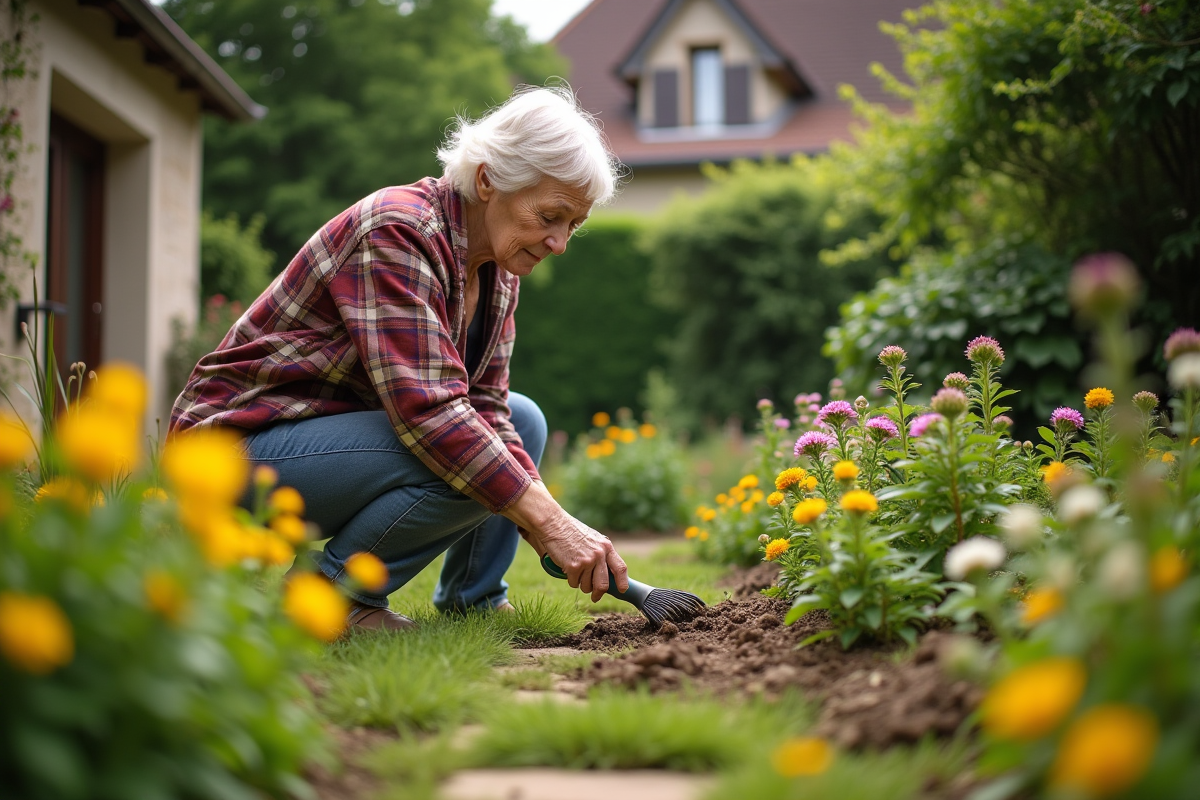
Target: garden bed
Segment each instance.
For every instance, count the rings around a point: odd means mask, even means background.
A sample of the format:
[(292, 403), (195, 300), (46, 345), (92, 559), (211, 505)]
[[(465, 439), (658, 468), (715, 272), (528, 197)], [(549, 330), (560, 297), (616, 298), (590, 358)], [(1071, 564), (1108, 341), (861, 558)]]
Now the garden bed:
[(576, 675), (586, 685), (609, 684), (632, 688), (645, 685), (653, 693), (690, 687), (717, 694), (764, 694), (770, 698), (794, 689), (821, 705), (814, 732), (847, 748), (880, 747), (917, 742), (927, 735), (950, 736), (959, 730), (981, 700), (983, 690), (969, 682), (949, 677), (940, 665), (939, 653), (952, 637), (940, 631), (925, 632), (913, 654), (902, 658), (903, 646), (858, 647), (848, 652), (832, 641), (821, 641), (797, 650), (800, 641), (829, 627), (825, 612), (813, 610), (789, 627), (781, 624), (788, 607), (784, 601), (759, 596), (744, 600), (729, 600), (716, 605), (691, 622), (653, 629), (640, 617), (615, 613), (596, 619), (577, 634), (563, 638), (557, 643), (591, 651), (632, 650), (612, 658), (599, 658)]

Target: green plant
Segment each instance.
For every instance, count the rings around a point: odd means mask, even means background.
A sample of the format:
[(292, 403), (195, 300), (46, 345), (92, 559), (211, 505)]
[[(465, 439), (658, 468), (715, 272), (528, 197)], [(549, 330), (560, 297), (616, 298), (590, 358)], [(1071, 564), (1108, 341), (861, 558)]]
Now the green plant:
[(219, 295), (231, 301), (246, 305), (252, 303), (269, 283), (274, 272), (275, 254), (263, 248), (259, 240), (266, 220), (262, 214), (254, 215), (245, 227), (241, 226), (235, 214), (231, 214), (222, 219), (215, 219), (209, 210), (201, 216), (200, 237), (200, 297), (206, 299)]
[(216, 349), (242, 313), (242, 304), (237, 301), (230, 302), (224, 295), (214, 295), (206, 301), (200, 317), (195, 325), (190, 329), (179, 319), (173, 319), (171, 344), (166, 356), (166, 401), (171, 404), (185, 387), (192, 372), (199, 360)]
[(682, 492), (685, 469), (680, 448), (669, 436), (650, 423), (634, 425), (631, 414), (623, 413), (619, 425), (610, 425), (607, 413), (596, 417), (605, 424), (596, 427), (590, 436), (582, 437), (572, 456), (561, 470), (562, 503), (570, 512), (597, 529), (617, 531), (651, 530), (664, 531), (676, 527), (683, 522)]

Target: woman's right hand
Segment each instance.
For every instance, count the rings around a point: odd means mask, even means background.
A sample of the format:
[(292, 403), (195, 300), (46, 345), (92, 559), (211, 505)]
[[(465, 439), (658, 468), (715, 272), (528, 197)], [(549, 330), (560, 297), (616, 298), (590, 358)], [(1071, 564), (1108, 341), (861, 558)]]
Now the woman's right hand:
[(616, 580), (617, 588), (622, 592), (628, 589), (627, 567), (608, 538), (570, 515), (553, 498), (540, 481), (535, 481), (517, 501), (502, 514), (516, 523), (522, 535), (541, 556), (549, 554), (555, 563), (566, 573), (569, 585), (591, 595), (593, 602), (598, 601), (610, 587), (609, 571)]

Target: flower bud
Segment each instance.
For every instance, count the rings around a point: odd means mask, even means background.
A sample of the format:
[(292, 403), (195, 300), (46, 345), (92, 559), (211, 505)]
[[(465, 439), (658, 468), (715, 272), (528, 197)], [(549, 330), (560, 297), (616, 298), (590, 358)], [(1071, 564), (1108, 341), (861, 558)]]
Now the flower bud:
[(967, 408), (967, 397), (961, 390), (953, 388), (943, 388), (936, 393), (930, 403), (934, 411), (949, 419), (954, 419), (963, 414)]
[(966, 391), (969, 387), (970, 383), (968, 378), (964, 373), (958, 372), (952, 372), (945, 376), (943, 383), (944, 388), (950, 388), (957, 389), (961, 391)]
[(860, 414), (866, 411), (869, 406), (869, 401), (865, 397), (860, 395), (854, 402), (854, 407)]
[(1113, 252), (1087, 256), (1076, 263), (1069, 279), (1068, 296), (1073, 306), (1085, 317), (1097, 319), (1124, 312), (1132, 307), (1140, 290), (1141, 283), (1133, 263), (1124, 255)]
[(1008, 542), (1017, 550), (1026, 550), (1034, 546), (1042, 540), (1043, 532), (1043, 516), (1041, 511), (1035, 507), (1027, 504), (1016, 504), (1007, 508), (1000, 519), (1000, 526)]
[(993, 424), (996, 430), (1000, 432), (1007, 432), (1012, 426), (1014, 424), (1012, 419), (1006, 415), (998, 415), (993, 420)]
[(773, 403), (770, 399), (764, 398), (757, 401), (756, 408), (760, 411), (767, 411), (771, 410), (775, 407)]
[(1132, 400), (1135, 407), (1144, 414), (1150, 414), (1156, 410), (1159, 402), (1158, 398), (1154, 393), (1147, 391), (1139, 391), (1133, 396)]
[(759, 535), (758, 540), (761, 544), (767, 544), (770, 540), (770, 536), (764, 533)]
[(878, 356), (880, 363), (885, 366), (891, 368), (896, 368), (907, 359), (907, 352), (897, 345), (888, 345), (882, 349)]
[(1004, 351), (997, 340), (988, 336), (979, 336), (969, 342), (965, 354), (970, 362), (998, 367), (1005, 361)]

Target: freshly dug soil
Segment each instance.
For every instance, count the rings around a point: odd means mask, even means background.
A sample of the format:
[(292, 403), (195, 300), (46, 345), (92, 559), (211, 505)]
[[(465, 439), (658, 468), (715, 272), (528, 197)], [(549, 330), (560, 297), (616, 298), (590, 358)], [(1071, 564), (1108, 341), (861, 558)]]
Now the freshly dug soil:
[(655, 631), (640, 617), (616, 613), (597, 618), (578, 633), (557, 643), (586, 650), (609, 651), (635, 649), (614, 658), (597, 659), (578, 676), (588, 684), (610, 683), (630, 687), (646, 684), (654, 692), (677, 689), (686, 683), (718, 694), (747, 693), (774, 696), (793, 686), (822, 704), (815, 731), (845, 748), (885, 748), (894, 744), (915, 742), (927, 734), (948, 735), (956, 731), (981, 700), (982, 690), (973, 684), (948, 677), (940, 667), (938, 653), (951, 636), (937, 631), (925, 633), (913, 655), (898, 661), (891, 655), (898, 647), (858, 647), (846, 652), (835, 640), (825, 640), (796, 651), (799, 641), (830, 627), (825, 611), (811, 611), (791, 626), (782, 625), (789, 604), (759, 595), (745, 600), (729, 600), (709, 608), (693, 621), (677, 625), (669, 622)]
[(779, 574), (780, 568), (776, 562), (763, 561), (751, 567), (736, 567), (731, 570), (730, 574), (718, 582), (718, 586), (729, 590), (733, 598), (739, 600), (748, 599), (756, 596), (774, 584)]

